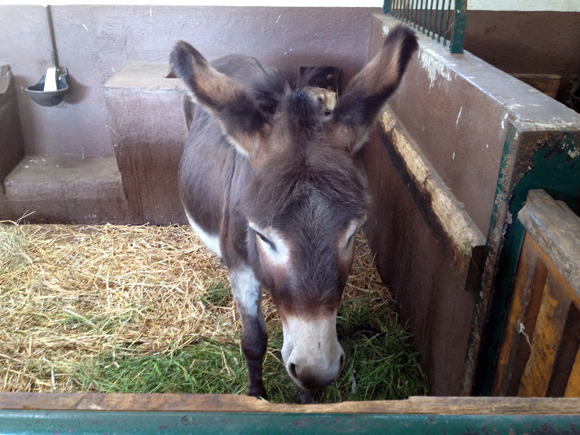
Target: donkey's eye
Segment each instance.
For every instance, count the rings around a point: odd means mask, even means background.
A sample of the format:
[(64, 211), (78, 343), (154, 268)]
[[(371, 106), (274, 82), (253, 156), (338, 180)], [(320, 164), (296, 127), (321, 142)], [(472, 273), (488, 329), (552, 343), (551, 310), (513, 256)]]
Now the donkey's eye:
[(347, 246), (351, 246), (350, 245), (353, 241), (355, 237), (356, 233), (352, 234), (349, 238), (347, 242)]
[(262, 234), (258, 232), (256, 232), (256, 233), (261, 240), (266, 244), (274, 251), (276, 251), (276, 248), (273, 242), (272, 242), (266, 237)]
[(348, 252), (352, 252), (351, 249), (353, 243), (356, 237), (357, 232), (358, 232), (366, 220), (366, 216), (362, 218), (354, 219), (353, 218), (343, 234), (342, 239), (339, 246), (344, 250)]

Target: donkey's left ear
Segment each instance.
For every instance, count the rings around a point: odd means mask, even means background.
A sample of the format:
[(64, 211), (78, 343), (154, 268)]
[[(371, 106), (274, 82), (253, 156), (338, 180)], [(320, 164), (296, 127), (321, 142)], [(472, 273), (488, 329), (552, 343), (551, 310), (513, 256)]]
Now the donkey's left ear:
[(196, 49), (186, 42), (178, 41), (175, 45), (170, 55), (170, 64), (177, 75), (183, 79), (195, 102), (199, 104), (219, 122), (227, 138), (239, 151), (251, 157), (257, 153), (258, 136), (266, 122), (266, 118), (258, 108), (256, 103), (245, 86), (213, 68), (209, 63)]
[(380, 51), (353, 79), (349, 84), (343, 96), (339, 101), (331, 117), (329, 128), (333, 143), (346, 147), (354, 154), (367, 140), (369, 131), (380, 111), (388, 99), (395, 91), (399, 85), (409, 62), (412, 56), (418, 48), (417, 40), (413, 31), (406, 26), (400, 25), (389, 32)]

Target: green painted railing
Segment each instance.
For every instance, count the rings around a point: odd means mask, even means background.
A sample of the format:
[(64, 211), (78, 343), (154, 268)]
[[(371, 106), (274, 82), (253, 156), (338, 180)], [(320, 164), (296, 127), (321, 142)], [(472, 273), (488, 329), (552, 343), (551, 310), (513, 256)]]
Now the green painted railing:
[(466, 0), (384, 0), (383, 12), (410, 24), (416, 29), (429, 36), (446, 46), (448, 40), (451, 53), (463, 53), (463, 49), (466, 23)]
[(439, 415), (307, 414), (244, 413), (204, 412), (200, 413), (154, 412), (47, 411), (5, 411), (0, 411), (0, 434), (7, 435), (82, 434), (87, 435), (159, 435), (163, 434), (174, 435), (204, 434), (213, 435), (240, 435), (244, 434), (267, 435), (353, 434), (362, 435), (396, 434), (401, 435), (434, 434), (577, 434), (580, 427), (580, 417), (571, 415)]

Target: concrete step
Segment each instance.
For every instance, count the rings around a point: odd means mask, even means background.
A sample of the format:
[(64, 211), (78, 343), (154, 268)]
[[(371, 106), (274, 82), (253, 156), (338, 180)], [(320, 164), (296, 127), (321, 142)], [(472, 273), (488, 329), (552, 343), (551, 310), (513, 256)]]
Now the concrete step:
[(128, 210), (120, 175), (115, 158), (43, 157), (26, 156), (6, 177), (3, 184), (4, 190), (1, 219), (15, 220), (26, 216), (25, 221), (37, 223), (78, 223), (83, 224), (128, 223)]

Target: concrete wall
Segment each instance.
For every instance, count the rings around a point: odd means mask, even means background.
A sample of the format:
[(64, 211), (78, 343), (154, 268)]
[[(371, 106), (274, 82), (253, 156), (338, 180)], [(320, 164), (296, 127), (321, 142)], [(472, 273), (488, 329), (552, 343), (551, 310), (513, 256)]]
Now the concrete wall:
[(551, 11), (574, 12), (580, 12), (580, 3), (573, 0), (469, 0), (467, 9), (474, 10), (507, 11)]
[[(275, 66), (306, 64), (341, 65), (347, 77), (363, 64), (372, 8), (191, 7), (169, 6), (114, 6), (62, 5), (52, 7), (60, 64), (69, 68), (71, 92), (58, 107), (46, 108), (35, 105), (23, 91), (24, 87), (36, 83), (50, 63), (49, 46), (42, 6), (0, 5), (0, 27), (6, 36), (0, 46), (0, 63), (9, 64), (15, 76), (26, 154), (44, 156), (114, 157), (102, 87), (127, 60), (166, 62), (169, 50), (176, 39), (185, 39), (193, 43), (210, 58), (230, 52), (245, 52)], [(558, 74), (563, 76), (558, 100), (565, 101), (572, 76), (580, 73), (580, 59), (577, 48), (580, 44), (580, 12), (508, 12), (469, 10), (466, 34), (466, 49), (505, 72), (543, 73)]]
[[(562, 77), (557, 99), (564, 103), (568, 99), (570, 84), (575, 75), (580, 79), (580, 12), (536, 11), (490, 11), (468, 10), (465, 40), (465, 49), (507, 73), (555, 74)], [(580, 2), (570, 2), (580, 6)]]
[(35, 84), (50, 64), (49, 45), (45, 22), (44, 9), (40, 6), (0, 5), (0, 27), (4, 36), (0, 49), (0, 63), (9, 64), (15, 76), (26, 154), (40, 156), (114, 157), (104, 97), (103, 86), (127, 60), (145, 61), (166, 63), (173, 43), (178, 39), (185, 39), (193, 44), (210, 59), (229, 53), (247, 53), (268, 64), (277, 67), (304, 65), (337, 65), (343, 69), (343, 79), (350, 77), (365, 63), (371, 13), (379, 10), (374, 8), (183, 7), (175, 6), (52, 6), (52, 12), (60, 64), (68, 68), (71, 91), (60, 105), (48, 109), (33, 103), (23, 90), (27, 86)]
[(22, 134), (22, 130), (20, 122), (14, 78), (11, 69), (9, 65), (3, 65), (0, 63), (0, 168), (0, 194), (3, 194), (3, 182), (5, 178), (14, 168), (24, 156), (24, 151)]

